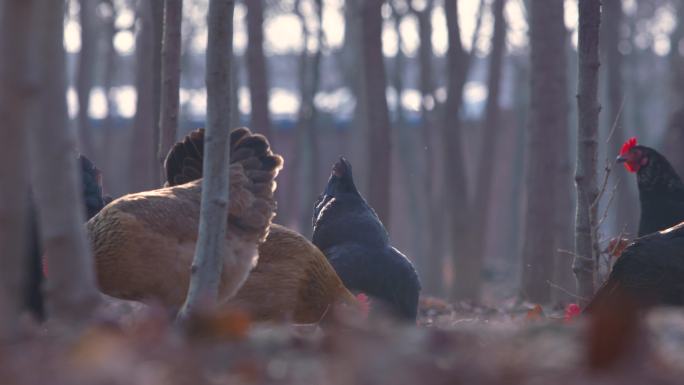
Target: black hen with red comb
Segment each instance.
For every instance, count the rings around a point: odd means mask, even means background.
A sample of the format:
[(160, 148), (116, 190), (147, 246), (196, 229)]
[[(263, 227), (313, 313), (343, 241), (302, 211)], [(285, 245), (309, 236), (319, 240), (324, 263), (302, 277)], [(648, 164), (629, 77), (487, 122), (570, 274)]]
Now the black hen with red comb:
[[(390, 245), (388, 233), (379, 218), (358, 191), (353, 180), (351, 164), (345, 159), (341, 158), (334, 166), (326, 188), (315, 204), (313, 223), (314, 228), (313, 243), (322, 250), (348, 289), (364, 293), (371, 297), (374, 309), (386, 307), (393, 313), (401, 318), (414, 321), (416, 319), (418, 302), (421, 286), (417, 273), (409, 259)], [(374, 306), (379, 302), (381, 306)]]
[(638, 235), (641, 236), (669, 228), (684, 221), (684, 184), (677, 173), (666, 158), (655, 150), (646, 146), (638, 145), (636, 138), (630, 138), (622, 147), (616, 162), (623, 163), (628, 172), (637, 173), (637, 178), (641, 211)]

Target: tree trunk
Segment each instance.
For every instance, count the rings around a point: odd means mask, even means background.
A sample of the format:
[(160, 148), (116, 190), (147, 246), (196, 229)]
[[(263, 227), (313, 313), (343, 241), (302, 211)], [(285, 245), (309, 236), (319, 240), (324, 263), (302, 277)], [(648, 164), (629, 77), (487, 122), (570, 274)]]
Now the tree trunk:
[(670, 38), (671, 42), (671, 48), (669, 56), (670, 82), (670, 117), (665, 138), (665, 153), (675, 169), (682, 173), (684, 169), (684, 153), (681, 148), (684, 148), (684, 52), (676, 47), (681, 47), (684, 42), (684, 2), (677, 2), (677, 25)]
[(568, 31), (565, 29), (564, 54), (566, 68), (564, 74), (564, 98), (561, 112), (566, 119), (558, 123), (558, 134), (553, 141), (556, 146), (557, 170), (554, 177), (555, 183), (556, 207), (554, 214), (555, 218), (555, 272), (553, 276), (553, 282), (563, 289), (557, 289), (552, 291), (554, 301), (561, 303), (576, 300), (568, 294), (574, 292), (575, 282), (572, 270), (572, 255), (568, 252), (573, 250), (573, 236), (575, 203), (572, 192), (573, 188), (573, 161), (570, 148), (570, 107), (568, 70), (568, 55), (574, 55), (574, 51), (571, 46)]
[(152, 148), (147, 150), (152, 154), (152, 163), (150, 164), (151, 180), (156, 184), (163, 180), (164, 170), (156, 165), (156, 155), (159, 150), (161, 135), (158, 120), (161, 115), (162, 65), (163, 27), (164, 23), (164, 0), (141, 0), (151, 2), (152, 14), (153, 42), (152, 61), (153, 70), (152, 75), (152, 82), (153, 86), (152, 101), (153, 108), (152, 115), (153, 119), (152, 130)]
[(90, 0), (80, 0), (80, 9), (79, 16), (81, 28), (81, 48), (79, 56), (77, 75), (78, 111), (79, 148), (89, 156), (93, 156), (95, 153), (93, 145), (92, 132), (89, 115), (90, 95), (94, 81), (98, 33), (96, 9), (97, 3)]
[(205, 154), (203, 167), (204, 175), (202, 182), (201, 211), (197, 247), (193, 262), (188, 296), (179, 314), (181, 320), (186, 318), (201, 305), (212, 307), (216, 305), (221, 274), (226, 251), (225, 238), (227, 227), (229, 192), (229, 174), (228, 170), (230, 155), (229, 139), (232, 89), (230, 80), (232, 76), (231, 67), (233, 56), (232, 44), (233, 38), (233, 18), (234, 0), (210, 0), (208, 15), (208, 40), (206, 58), (207, 116), (207, 125), (205, 133)]
[(367, 115), (369, 163), (369, 187), (368, 200), (385, 226), (389, 226), (390, 220), (390, 199), (391, 151), (392, 147), (389, 114), (386, 96), (386, 76), (382, 44), (382, 29), (383, 21), (381, 11), (384, 0), (364, 0), (362, 7), (362, 50), (364, 83), (363, 90), (366, 106)]
[(575, 178), (577, 189), (577, 209), (575, 233), (575, 256), (573, 268), (577, 281), (578, 294), (584, 306), (594, 294), (595, 276), (596, 241), (597, 201), (598, 196), (597, 177), (598, 120), (600, 108), (597, 93), (598, 86), (599, 52), (600, 2), (589, 0), (578, 0), (579, 16), (579, 36), (578, 45), (579, 65), (578, 88), (578, 133), (577, 162)]
[(502, 243), (500, 255), (506, 255), (509, 268), (518, 270), (522, 263), (522, 243), (524, 236), (524, 228), (523, 221), (525, 217), (524, 196), (526, 182), (525, 178), (526, 172), (525, 168), (527, 154), (526, 147), (528, 131), (528, 121), (530, 114), (530, 88), (531, 71), (529, 58), (517, 57), (513, 59), (514, 76), (515, 82), (513, 86), (516, 91), (514, 108), (516, 117), (515, 140), (511, 145), (515, 148), (513, 160), (508, 167), (511, 177), (510, 203), (508, 210), (508, 233)]
[(316, 198), (317, 192), (321, 185), (318, 180), (318, 167), (320, 163), (320, 157), (318, 139), (318, 130), (316, 126), (317, 111), (314, 101), (320, 86), (320, 74), (322, 55), (323, 34), (322, 23), (322, 0), (315, 0), (315, 8), (318, 25), (316, 40), (318, 45), (316, 50), (311, 56), (308, 52), (309, 40), (313, 35), (306, 26), (306, 20), (298, 6), (296, 12), (300, 19), (305, 43), (301, 56), (300, 77), (301, 105), (298, 115), (297, 154), (298, 161), (296, 165), (300, 175), (294, 174), (299, 177), (297, 185), (305, 187), (295, 195), (302, 203), (303, 210), (299, 210), (299, 227), (303, 233), (311, 235), (311, 213), (309, 206)]
[(414, 12), (418, 18), (419, 46), (418, 52), (419, 66), (419, 86), (421, 93), (421, 115), (423, 145), (425, 149), (424, 188), (424, 194), (426, 205), (426, 214), (425, 232), (429, 237), (424, 257), (423, 279), (425, 292), (431, 294), (439, 296), (443, 295), (444, 235), (445, 216), (444, 211), (444, 194), (436, 188), (434, 178), (438, 151), (434, 148), (434, 128), (432, 124), (432, 112), (435, 104), (434, 95), (433, 59), (434, 55), (432, 44), (432, 28), (431, 19), (435, 1), (429, 0), (423, 10)]
[[(367, 104), (364, 89), (364, 82), (366, 69), (363, 63), (362, 47), (364, 42), (362, 23), (363, 19), (363, 10), (366, 0), (345, 0), (344, 5), (345, 27), (344, 44), (338, 58), (346, 85), (350, 88), (355, 100), (354, 116), (351, 126), (350, 139), (351, 145), (347, 156), (356, 163), (366, 165), (370, 163), (369, 154), (370, 145), (368, 141), (369, 132)], [(369, 173), (368, 167), (355, 168), (355, 182), (359, 191), (368, 191)]]
[(465, 169), (465, 158), (462, 145), (462, 124), (459, 115), (463, 100), (463, 91), (474, 56), (474, 49), (476, 40), (479, 35), (484, 7), (484, 0), (480, 1), (475, 29), (471, 42), (471, 50), (469, 54), (465, 52), (462, 45), (458, 20), (458, 2), (454, 0), (446, 0), (444, 6), (446, 17), (449, 47), (447, 52), (448, 70), (447, 96), (444, 119), (442, 123), (442, 139), (444, 146), (442, 153), (443, 170), (446, 190), (454, 198), (444, 202), (447, 209), (451, 235), (449, 248), (451, 252), (455, 279), (451, 289), (451, 299), (456, 300), (468, 299), (472, 298), (468, 292), (468, 281), (461, 279), (459, 272), (462, 266), (469, 264), (468, 256), (469, 228), (470, 224), (468, 216), (470, 201), (467, 185), (468, 182)]
[(246, 50), (246, 55), (248, 74), (248, 82), (250, 91), (251, 111), (251, 128), (256, 131), (272, 139), (271, 130), (271, 125), (269, 107), (269, 94), (267, 62), (264, 52), (264, 36), (263, 32), (264, 16), (264, 0), (246, 0), (245, 4), (247, 8), (247, 26), (248, 42)]
[(456, 268), (455, 282), (462, 297), (474, 300), (479, 300), (481, 285), (481, 271), (485, 251), (489, 212), (491, 204), (491, 190), (494, 158), (489, 150), (496, 147), (499, 112), (499, 100), (505, 43), (506, 27), (503, 11), (505, 0), (495, 0), (493, 5), (494, 23), (494, 33), (492, 39), (492, 47), (489, 60), (488, 96), (485, 111), (485, 120), (482, 132), (482, 136), (476, 175), (475, 186), (476, 195), (467, 212), (470, 220), (470, 232), (465, 244), (467, 245), (464, 258)]
[(117, 13), (116, 8), (111, 0), (106, 2), (111, 10), (111, 15), (103, 24), (105, 31), (103, 34), (104, 41), (102, 55), (104, 58), (104, 65), (103, 72), (104, 76), (102, 86), (106, 97), (107, 107), (107, 113), (104, 119), (103, 126), (104, 136), (101, 160), (105, 173), (109, 170), (113, 170), (115, 162), (119, 159), (114, 159), (111, 143), (114, 137), (113, 119), (116, 108), (116, 104), (112, 89), (116, 72), (118, 54), (113, 44), (113, 40), (117, 32), (115, 22)]
[(164, 176), (164, 161), (168, 152), (176, 141), (179, 122), (179, 96), (181, 69), (180, 57), (181, 53), (181, 29), (183, 0), (164, 0), (164, 22), (161, 71), (162, 80), (161, 89), (161, 103), (159, 121), (160, 139), (159, 137), (158, 159)]
[[(425, 190), (416, 180), (420, 178), (421, 172), (418, 166), (417, 154), (421, 144), (412, 139), (412, 131), (407, 122), (405, 111), (401, 102), (404, 89), (404, 76), (406, 72), (406, 57), (402, 50), (398, 49), (393, 61), (394, 65), (390, 75), (391, 85), (397, 96), (395, 107), (395, 120), (394, 125), (398, 156), (401, 163), (402, 187), (406, 190), (408, 205), (408, 216), (414, 225), (411, 241), (417, 251), (413, 256), (423, 284), (422, 293), (437, 295), (432, 288), (436, 285), (433, 281), (435, 276), (431, 271), (435, 262), (432, 257), (427, 251), (428, 243), (424, 241), (427, 228), (427, 220), (430, 215), (421, 207), (429, 205), (429, 199), (419, 198)], [(397, 44), (400, 48), (404, 42), (399, 28), (406, 14), (398, 10), (391, 1), (393, 24), (397, 38)]]
[(0, 122), (0, 132), (5, 148), (0, 154), (0, 174), (2, 178), (0, 185), (0, 243), (2, 251), (0, 255), (1, 272), (0, 299), (0, 340), (16, 339), (19, 329), (19, 317), (23, 309), (25, 294), (25, 282), (28, 277), (26, 273), (28, 265), (26, 258), (29, 237), (28, 230), (30, 225), (27, 213), (28, 202), (29, 175), (26, 137), (28, 129), (29, 115), (29, 106), (37, 100), (35, 79), (31, 79), (30, 66), (30, 51), (35, 43), (30, 38), (32, 15), (36, 8), (33, 1), (15, 0), (0, 3)]
[(447, 26), (449, 47), (447, 52), (448, 68), (447, 98), (445, 106), (445, 112), (442, 129), (444, 148), (443, 154), (444, 162), (445, 184), (446, 190), (452, 198), (448, 203), (449, 215), (451, 222), (453, 261), (455, 272), (455, 281), (451, 289), (451, 296), (454, 301), (470, 297), (466, 291), (466, 282), (462, 280), (460, 272), (463, 265), (467, 263), (467, 254), (462, 251), (467, 240), (468, 220), (465, 214), (468, 209), (468, 201), (467, 182), (465, 170), (465, 157), (463, 152), (459, 112), (462, 101), (463, 89), (467, 75), (467, 55), (463, 50), (458, 19), (458, 0), (445, 0), (444, 4)]
[(558, 52), (558, 47), (564, 47), (565, 36), (563, 0), (532, 0), (530, 12), (531, 72), (531, 112), (529, 126), (527, 149), (527, 174), (525, 236), (523, 247), (523, 256), (522, 297), (536, 303), (549, 303), (551, 299), (549, 281), (553, 279), (555, 252), (556, 226), (556, 191), (557, 185), (554, 180), (558, 169), (559, 157), (558, 146), (552, 145), (567, 127), (566, 88), (566, 64), (565, 51)]
[(140, 23), (136, 44), (136, 85), (137, 93), (136, 114), (133, 122), (131, 174), (133, 191), (142, 191), (158, 186), (159, 182), (154, 176), (157, 166), (155, 141), (156, 121), (159, 115), (155, 115), (154, 90), (154, 76), (149, 75), (155, 73), (154, 60), (154, 24), (153, 11), (150, 0), (141, 0), (138, 4), (138, 15)]
[[(601, 42), (603, 51), (605, 55), (607, 82), (608, 80), (608, 102), (606, 136), (612, 134), (608, 143), (609, 159), (617, 154), (626, 137), (622, 116), (624, 100), (622, 87), (623, 81), (623, 64), (622, 55), (619, 50), (623, 17), (622, 0), (602, 0), (602, 6), (603, 18)], [(624, 172), (613, 172), (611, 177), (610, 187), (618, 183), (614, 205), (616, 231), (626, 230), (627, 233), (636, 234), (638, 218), (636, 215), (639, 211), (634, 209), (637, 198), (633, 183), (629, 183), (631, 178)]]
[(42, 243), (50, 273), (47, 280), (48, 313), (60, 320), (77, 324), (89, 318), (98, 301), (98, 292), (95, 281), (94, 268), (83, 225), (85, 219), (84, 206), (82, 202), (81, 181), (74, 152), (74, 141), (69, 132), (66, 101), (65, 56), (63, 45), (63, 26), (64, 2), (44, 0), (39, 2), (37, 25), (35, 29), (39, 41), (35, 44), (37, 56), (32, 60), (40, 60), (38, 74), (40, 78), (40, 104), (32, 113), (33, 119), (29, 138), (34, 192), (38, 209)]
[[(234, 53), (233, 57), (233, 61), (231, 67), (231, 73), (232, 95), (231, 104), (232, 102), (231, 111), (232, 111), (231, 118), (231, 122), (230, 126), (233, 128), (241, 126), (241, 112), (239, 106), (239, 99), (240, 79), (239, 75), (240, 71), (240, 62), (236, 60), (236, 56)], [(276, 196), (278, 196), (278, 190), (276, 190)]]

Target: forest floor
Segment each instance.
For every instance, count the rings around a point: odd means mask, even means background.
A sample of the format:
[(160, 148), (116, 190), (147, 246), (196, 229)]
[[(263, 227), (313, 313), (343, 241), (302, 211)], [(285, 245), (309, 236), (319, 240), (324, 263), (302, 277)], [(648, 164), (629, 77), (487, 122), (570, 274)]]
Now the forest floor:
[[(676, 309), (659, 309), (649, 314), (631, 345), (617, 348), (619, 358), (610, 366), (600, 363), (602, 357), (590, 359), (590, 321), (582, 317), (569, 321), (562, 319), (564, 314), (510, 301), (496, 308), (475, 307), (466, 304), (452, 305), (436, 299), (424, 299), (418, 327), (393, 325), (387, 321), (350, 322), (324, 330), (315, 326), (252, 325), (240, 314), (215, 315), (199, 320), (180, 333), (162, 312), (151, 308), (139, 309), (134, 316), (125, 315), (130, 309), (121, 310), (118, 318), (103, 319), (76, 335), (52, 335), (49, 329), (37, 327), (31, 335), (17, 342), (0, 346), (0, 384), (120, 384), (124, 385), (193, 384), (547, 384), (680, 384), (684, 374), (684, 311)], [(610, 348), (598, 355), (611, 355)]]

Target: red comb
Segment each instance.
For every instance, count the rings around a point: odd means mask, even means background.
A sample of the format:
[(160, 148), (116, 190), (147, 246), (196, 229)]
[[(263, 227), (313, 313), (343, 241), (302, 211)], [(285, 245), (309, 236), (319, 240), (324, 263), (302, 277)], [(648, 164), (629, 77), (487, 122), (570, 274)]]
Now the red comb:
[(622, 145), (620, 152), (621, 156), (626, 154), (630, 150), (637, 145), (637, 141), (636, 137), (633, 137), (629, 139)]
[(367, 295), (363, 293), (356, 294), (356, 298), (359, 302), (362, 313), (367, 317), (370, 311), (370, 301)]

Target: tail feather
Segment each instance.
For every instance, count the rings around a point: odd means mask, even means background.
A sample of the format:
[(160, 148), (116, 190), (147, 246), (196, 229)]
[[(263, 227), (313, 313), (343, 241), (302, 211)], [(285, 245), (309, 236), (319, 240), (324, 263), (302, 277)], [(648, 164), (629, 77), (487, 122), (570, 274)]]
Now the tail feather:
[[(230, 193), (229, 224), (235, 228), (251, 232), (261, 229), (267, 229), (273, 216), (275, 205), (273, 198), (273, 193), (275, 189), (275, 179), (283, 163), (283, 159), (278, 155), (273, 154), (268, 141), (263, 135), (253, 134), (248, 128), (239, 128), (232, 131), (230, 137), (231, 152), (230, 157)], [(167, 185), (171, 186), (187, 183), (202, 177), (204, 129), (199, 129), (192, 132), (170, 150), (165, 163), (167, 175)], [(266, 231), (259, 233), (261, 238), (265, 237)]]
[(188, 134), (184, 139), (173, 146), (166, 157), (164, 165), (166, 170), (167, 184), (171, 186), (182, 184), (201, 178), (201, 170), (203, 155), (203, 149), (204, 129), (197, 129)]
[[(276, 176), (283, 163), (282, 158), (271, 151), (269, 142), (263, 135), (251, 133), (249, 129), (242, 127), (232, 131), (230, 135), (231, 157), (230, 164), (240, 163), (253, 183), (267, 182)], [(169, 152), (165, 161), (165, 166), (167, 178), (167, 185), (172, 186), (186, 183), (202, 178), (204, 129), (197, 129), (188, 134), (183, 140), (175, 144)], [(255, 171), (264, 171), (261, 174)]]
[(106, 205), (102, 191), (102, 178), (100, 170), (86, 157), (83, 155), (79, 155), (79, 162), (81, 166), (82, 174), (83, 196), (88, 220), (99, 212)]

